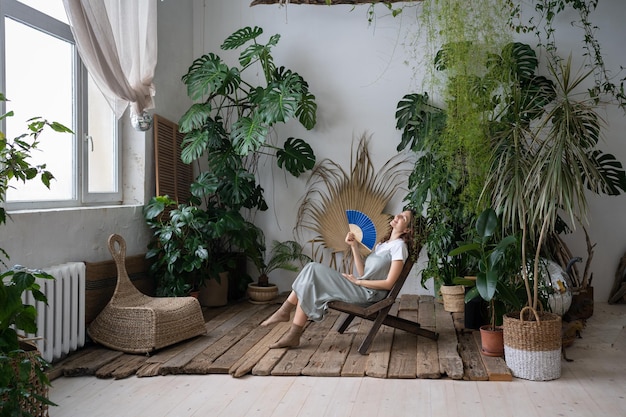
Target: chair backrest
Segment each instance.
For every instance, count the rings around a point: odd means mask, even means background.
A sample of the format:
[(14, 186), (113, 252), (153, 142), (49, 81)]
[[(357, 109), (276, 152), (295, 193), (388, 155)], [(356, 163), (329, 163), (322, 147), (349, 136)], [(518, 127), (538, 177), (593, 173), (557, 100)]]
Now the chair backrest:
[(125, 263), (126, 251), (126, 243), (122, 236), (115, 234), (111, 234), (108, 239), (108, 246), (112, 257), (116, 264), (117, 272), (117, 281), (115, 289), (110, 302), (114, 304), (123, 300), (135, 300), (146, 296), (137, 289), (130, 279), (127, 272)]
[(399, 276), (394, 285), (387, 296), (387, 298), (396, 299), (411, 271), (414, 265), (414, 261), (412, 257), (409, 257), (405, 262), (402, 270)]

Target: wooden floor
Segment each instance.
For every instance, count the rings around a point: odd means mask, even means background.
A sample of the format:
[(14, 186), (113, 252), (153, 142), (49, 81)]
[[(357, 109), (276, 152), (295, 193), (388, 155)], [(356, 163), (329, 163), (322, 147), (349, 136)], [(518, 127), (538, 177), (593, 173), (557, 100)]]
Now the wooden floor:
[(367, 356), (359, 354), (357, 350), (372, 322), (358, 319), (341, 335), (336, 330), (346, 315), (332, 310), (320, 323), (309, 322), (302, 337), (300, 347), (293, 349), (269, 349), (269, 345), (280, 339), (291, 323), (280, 323), (269, 329), (258, 324), (277, 309), (277, 304), (259, 305), (243, 302), (224, 308), (206, 310), (207, 334), (159, 351), (150, 356), (125, 354), (98, 346), (87, 346), (57, 365), (51, 374), (51, 377), (93, 375), (99, 378), (123, 379), (134, 375), (141, 377), (175, 374), (229, 374), (237, 378), (247, 374), (263, 376), (304, 376), (398, 378), (402, 379), (419, 378), (431, 379), (448, 378), (458, 380), (513, 380), (502, 358), (487, 358), (479, 353), (479, 332), (462, 331), (462, 315), (454, 315), (443, 310), (442, 305), (429, 296), (404, 295), (394, 307), (400, 316), (421, 323), (422, 327), (439, 333), (439, 339), (434, 341), (385, 326), (378, 333)]
[(513, 378), (512, 382), (454, 380), (448, 377), (439, 379), (350, 377), (270, 376), (259, 377), (248, 374), (240, 378), (217, 374), (201, 375), (169, 375), (150, 378), (131, 377), (122, 379), (104, 379), (91, 376), (61, 377), (53, 380), (49, 398), (59, 406), (50, 408), (50, 417), (106, 417), (165, 417), (178, 416), (201, 417), (244, 417), (254, 416), (293, 417), (316, 416), (360, 417), (373, 416), (388, 417), (421, 416), (475, 417), (508, 416), (533, 417), (556, 416), (581, 417), (626, 416), (626, 306), (596, 303), (595, 311), (584, 330), (582, 339), (577, 339), (567, 353), (573, 362), (564, 362), (560, 379), (547, 382), (536, 382)]

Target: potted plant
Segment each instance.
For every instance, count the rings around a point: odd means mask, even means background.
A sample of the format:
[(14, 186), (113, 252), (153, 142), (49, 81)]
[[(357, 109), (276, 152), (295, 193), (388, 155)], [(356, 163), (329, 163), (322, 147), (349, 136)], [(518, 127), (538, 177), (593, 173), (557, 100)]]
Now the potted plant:
[(520, 310), (525, 300), (516, 294), (515, 288), (519, 282), (518, 277), (521, 264), (521, 254), (517, 235), (509, 235), (499, 238), (502, 230), (496, 212), (490, 207), (481, 213), (476, 220), (473, 240), (452, 250), (449, 256), (458, 256), (462, 254), (467, 254), (476, 260), (477, 270), (475, 284), (466, 294), (465, 301), (469, 302), (478, 296), (489, 304), (490, 320), (488, 325), (481, 326), (482, 353), (488, 356), (503, 356), (504, 348), (501, 323), (503, 314), (507, 311)]
[[(315, 166), (315, 154), (304, 140), (292, 137), (279, 144), (272, 130), (277, 123), (284, 123), (293, 118), (300, 122), (306, 129), (312, 129), (316, 121), (316, 105), (307, 83), (299, 74), (287, 68), (276, 66), (271, 51), (280, 39), (279, 35), (272, 35), (266, 43), (259, 43), (264, 30), (258, 27), (246, 27), (236, 31), (220, 45), (223, 50), (241, 49), (237, 66), (230, 66), (215, 53), (207, 53), (196, 59), (182, 78), (190, 98), (195, 101), (180, 119), (179, 128), (184, 135), (181, 158), (184, 163), (194, 164), (197, 175), (191, 187), (192, 196), (187, 208), (198, 232), (204, 235), (206, 248), (187, 256), (194, 259), (194, 268), (200, 264), (207, 268), (209, 277), (217, 280), (226, 267), (235, 263), (234, 259), (240, 254), (253, 260), (266, 249), (262, 231), (244, 216), (251, 215), (257, 210), (267, 210), (268, 206), (264, 198), (262, 185), (257, 182), (256, 171), (260, 158), (274, 157), (278, 166), (296, 177)], [(245, 273), (235, 284), (247, 286), (249, 278)], [(148, 218), (155, 218), (153, 212)]]
[(208, 268), (209, 259), (210, 241), (207, 237), (206, 222), (201, 219), (205, 212), (196, 206), (179, 205), (168, 196), (158, 196), (152, 198), (144, 208), (144, 217), (148, 225), (153, 231), (154, 238), (149, 244), (146, 258), (151, 259), (150, 270), (156, 279), (157, 285), (156, 292), (158, 296), (188, 296), (192, 289), (197, 289), (199, 283), (197, 278), (200, 273)]
[(457, 284), (456, 279), (466, 275), (470, 266), (464, 256), (450, 257), (449, 252), (461, 243), (470, 224), (472, 211), (468, 209), (462, 197), (464, 182), (461, 167), (457, 167), (456, 174), (450, 172), (441, 140), (447, 119), (446, 113), (441, 109), (429, 103), (428, 93), (405, 95), (398, 104), (396, 112), (396, 128), (402, 131), (401, 143), (397, 147), (399, 152), (408, 147), (419, 156), (409, 177), (409, 193), (405, 198), (409, 206), (425, 216), (425, 236), (424, 247), (428, 258), (426, 266), (422, 271), (422, 286), (432, 277), (435, 287), (435, 295), (441, 293), (446, 311), (463, 311), (464, 286)]
[[(0, 248), (0, 402), (2, 415), (21, 416), (26, 414), (33, 415), (47, 415), (48, 405), (55, 405), (47, 399), (49, 381), (45, 371), (49, 366), (33, 343), (17, 333), (35, 334), (37, 330), (37, 313), (34, 305), (24, 304), (22, 294), (30, 292), (36, 301), (47, 302), (45, 295), (40, 291), (40, 287), (35, 278), (53, 279), (52, 276), (42, 271), (29, 269), (22, 266), (15, 266), (2, 272), (7, 266), (5, 261), (10, 259), (6, 251)], [(56, 122), (50, 122), (39, 117), (28, 119), (28, 132), (10, 140), (0, 131), (0, 225), (6, 223), (7, 215), (3, 205), (10, 180), (27, 181), (38, 178), (48, 187), (54, 177), (46, 168), (45, 164), (32, 165), (30, 159), (31, 153), (37, 149), (40, 134), (48, 127), (58, 132), (72, 132), (68, 128)], [(13, 116), (13, 112), (7, 112), (0, 117), (2, 119)], [(0, 101), (6, 101), (5, 96), (0, 92)]]
[[(304, 254), (302, 246), (298, 242), (291, 240), (281, 242), (274, 241), (267, 259), (263, 256), (259, 256), (254, 259), (259, 276), (257, 282), (248, 284), (248, 295), (251, 302), (256, 303), (265, 303), (270, 302), (276, 298), (278, 294), (278, 289), (276, 285), (269, 282), (269, 275), (273, 270), (281, 269), (296, 272), (306, 263), (312, 261), (308, 255)], [(300, 264), (293, 264), (297, 262)]]
[(199, 297), (201, 304), (208, 306), (225, 305), (228, 300), (229, 271), (235, 270), (236, 254), (231, 247), (245, 248), (250, 257), (264, 248), (261, 241), (262, 231), (246, 220), (237, 212), (228, 213), (215, 207), (203, 208), (194, 204), (179, 204), (168, 196), (155, 196), (144, 208), (144, 217), (147, 223), (153, 230), (153, 239), (149, 245), (146, 257), (153, 261), (150, 267), (157, 281), (157, 296), (188, 296), (191, 290), (200, 291)]
[(49, 364), (42, 358), (35, 344), (17, 333), (35, 334), (37, 330), (37, 313), (34, 306), (23, 303), (22, 294), (30, 292), (35, 300), (46, 303), (47, 299), (36, 282), (36, 278), (47, 279), (55, 279), (50, 275), (42, 271), (28, 269), (20, 266), (16, 266), (0, 274), (0, 403), (4, 414), (5, 409), (9, 415), (47, 415), (47, 409), (49, 405), (56, 405), (47, 399), (49, 380), (45, 371), (49, 368)]
[[(606, 154), (597, 148), (602, 130), (602, 120), (595, 110), (596, 105), (593, 99), (580, 94), (578, 89), (589, 74), (572, 75), (570, 59), (550, 66), (551, 79), (535, 75), (538, 63), (535, 53), (528, 45), (513, 43), (505, 47), (501, 54), (491, 57), (489, 78), (499, 88), (494, 90), (494, 102), (502, 103), (491, 115), (493, 136), (492, 155), (489, 174), (485, 183), (485, 194), (494, 206), (502, 209), (502, 222), (522, 232), (522, 265), (532, 265), (521, 269), (529, 306), (530, 316), (519, 313), (505, 316), (505, 351), (507, 347), (507, 326), (530, 327), (528, 323), (521, 325), (522, 321), (531, 321), (531, 325), (551, 327), (556, 341), (542, 350), (554, 356), (554, 367), (547, 369), (531, 369), (525, 365), (534, 361), (534, 352), (511, 348), (511, 354), (506, 353), (507, 363), (515, 375), (529, 379), (554, 379), (560, 376), (560, 337), (556, 333), (560, 326), (560, 316), (539, 312), (539, 280), (531, 277), (538, 277), (543, 245), (548, 234), (554, 231), (562, 213), (572, 224), (586, 218), (587, 202), (586, 191), (614, 195), (626, 191), (626, 176), (621, 165), (613, 155)], [(520, 346), (511, 338), (509, 346)], [(528, 342), (527, 336), (520, 334), (518, 340), (524, 339)]]

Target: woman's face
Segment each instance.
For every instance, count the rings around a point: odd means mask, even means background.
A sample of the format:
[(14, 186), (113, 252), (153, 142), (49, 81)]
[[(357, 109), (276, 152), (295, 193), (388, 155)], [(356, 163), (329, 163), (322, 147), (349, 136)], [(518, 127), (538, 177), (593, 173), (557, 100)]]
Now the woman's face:
[(412, 218), (412, 212), (407, 210), (394, 216), (390, 224), (393, 228), (401, 232), (406, 231), (410, 226)]

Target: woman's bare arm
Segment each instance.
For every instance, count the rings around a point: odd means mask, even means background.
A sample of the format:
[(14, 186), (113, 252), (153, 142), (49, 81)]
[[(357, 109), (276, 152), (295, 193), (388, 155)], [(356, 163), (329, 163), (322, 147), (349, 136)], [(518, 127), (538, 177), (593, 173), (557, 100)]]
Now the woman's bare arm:
[(355, 233), (349, 232), (346, 237), (345, 241), (351, 248), (355, 267), (358, 275), (363, 277), (364, 273), (364, 262), (359, 249), (359, 243), (354, 234)]
[(404, 262), (401, 260), (395, 260), (391, 262), (391, 265), (386, 280), (361, 280), (357, 279), (354, 275), (350, 274), (342, 274), (346, 278), (357, 285), (376, 290), (384, 290), (389, 291), (395, 284), (400, 275), (404, 265)]

